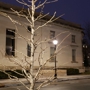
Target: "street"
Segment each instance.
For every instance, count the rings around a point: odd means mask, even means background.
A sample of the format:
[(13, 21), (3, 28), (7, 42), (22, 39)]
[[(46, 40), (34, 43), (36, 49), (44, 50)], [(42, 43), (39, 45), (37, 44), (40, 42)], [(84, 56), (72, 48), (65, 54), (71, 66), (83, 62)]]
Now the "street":
[[(67, 81), (58, 82), (54, 82), (50, 85), (42, 88), (41, 90), (90, 90), (90, 79), (85, 79), (81, 80), (77, 80)], [(12, 87), (8, 87), (0, 88), (0, 90), (13, 90), (11, 89), (16, 90), (17, 90), (16, 87), (16, 86), (10, 86)], [(26, 89), (22, 86), (17, 86), (18, 89), (19, 88), (22, 90), (28, 90)], [(38, 82), (37, 85), (39, 84)]]

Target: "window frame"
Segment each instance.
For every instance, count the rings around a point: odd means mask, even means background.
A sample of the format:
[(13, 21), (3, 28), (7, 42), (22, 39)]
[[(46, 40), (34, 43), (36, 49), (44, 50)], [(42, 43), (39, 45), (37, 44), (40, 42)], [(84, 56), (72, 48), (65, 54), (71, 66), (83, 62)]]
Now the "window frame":
[[(11, 56), (11, 55), (15, 56), (15, 29), (13, 29), (7, 28), (6, 31), (6, 46), (5, 55), (8, 56), (6, 55)], [(9, 41), (9, 39), (10, 39), (10, 40)]]
[(27, 45), (27, 56), (30, 57), (31, 57), (31, 47), (28, 43)]
[(27, 26), (27, 29), (30, 33), (31, 31), (31, 27), (29, 26)]
[(76, 36), (74, 35), (71, 36), (72, 39), (72, 43), (75, 43), (76, 41)]
[[(55, 47), (50, 47), (50, 58), (52, 59), (50, 61), (55, 61), (55, 56), (53, 57), (52, 56), (55, 55), (56, 48)], [(52, 49), (54, 49), (52, 50)], [(53, 52), (52, 52), (53, 51)]]
[(53, 39), (55, 36), (55, 31), (50, 30), (50, 39)]
[(72, 62), (76, 62), (76, 49), (72, 49)]

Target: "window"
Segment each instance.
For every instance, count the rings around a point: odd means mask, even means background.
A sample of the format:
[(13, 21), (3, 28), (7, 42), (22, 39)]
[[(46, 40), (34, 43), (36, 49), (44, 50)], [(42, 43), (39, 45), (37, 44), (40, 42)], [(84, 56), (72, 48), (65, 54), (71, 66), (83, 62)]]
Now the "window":
[(55, 47), (50, 47), (50, 57), (52, 57), (51, 60), (55, 60), (55, 56), (54, 55), (55, 51)]
[(30, 33), (31, 31), (31, 27), (29, 25), (27, 28)]
[(87, 44), (86, 46), (84, 43), (83, 48), (87, 48)]
[(15, 30), (10, 29), (6, 29), (6, 55), (11, 55), (15, 56)]
[(76, 50), (74, 49), (72, 49), (72, 62), (76, 62)]
[(54, 38), (55, 36), (55, 31), (50, 31), (50, 39)]
[(72, 43), (75, 43), (75, 35), (72, 35)]
[(30, 58), (31, 54), (31, 47), (28, 43), (27, 46), (27, 56), (29, 56)]

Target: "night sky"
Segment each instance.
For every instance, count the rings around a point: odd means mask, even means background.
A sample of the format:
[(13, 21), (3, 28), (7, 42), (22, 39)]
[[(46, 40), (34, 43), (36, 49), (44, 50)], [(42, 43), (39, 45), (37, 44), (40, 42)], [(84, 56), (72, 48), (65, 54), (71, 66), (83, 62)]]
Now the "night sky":
[[(58, 0), (60, 1), (50, 4), (46, 5), (46, 7), (44, 9), (44, 13), (49, 12), (50, 12), (51, 16), (54, 12), (55, 10), (57, 12), (57, 16), (61, 15), (62, 14), (66, 14), (61, 18), (65, 18), (63, 19), (76, 23), (83, 25), (81, 26), (84, 27), (85, 23), (90, 22), (90, 0)], [(18, 5), (16, 1), (17, 0), (0, 0), (0, 1), (12, 4), (17, 5)]]

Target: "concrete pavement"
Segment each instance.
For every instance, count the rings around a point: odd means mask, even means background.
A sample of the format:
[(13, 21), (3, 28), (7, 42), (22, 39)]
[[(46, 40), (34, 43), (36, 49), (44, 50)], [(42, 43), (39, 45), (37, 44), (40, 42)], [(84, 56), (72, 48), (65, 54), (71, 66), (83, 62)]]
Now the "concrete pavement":
[(90, 79), (90, 75), (73, 75), (71, 76), (63, 76), (58, 78), (58, 81), (62, 81), (75, 80), (86, 79)]
[[(62, 76), (57, 78), (58, 83), (59, 82), (64, 81), (75, 80), (86, 79), (90, 79), (90, 75), (74, 75), (70, 76)], [(5, 80), (0, 80), (0, 87), (8, 87), (6, 86), (10, 87), (9, 86), (21, 85), (18, 81), (7, 79), (3, 79)], [(39, 83), (37, 82), (42, 82), (47, 79), (49, 78), (47, 78), (43, 77), (45, 78), (41, 78), (36, 82)], [(27, 81), (23, 78), (19, 80), (27, 84)]]

